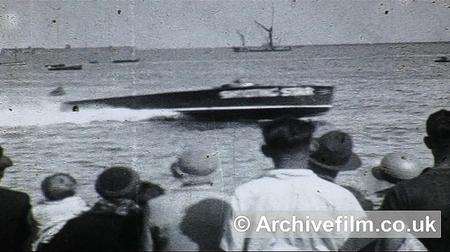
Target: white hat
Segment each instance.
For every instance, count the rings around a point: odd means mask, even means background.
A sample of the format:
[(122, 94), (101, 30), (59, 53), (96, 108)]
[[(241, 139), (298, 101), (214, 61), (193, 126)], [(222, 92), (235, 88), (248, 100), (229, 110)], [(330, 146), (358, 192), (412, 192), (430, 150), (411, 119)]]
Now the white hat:
[(178, 175), (182, 177), (186, 175), (197, 176), (207, 176), (211, 174), (217, 170), (219, 163), (219, 154), (217, 150), (212, 146), (207, 144), (202, 143), (201, 146), (190, 146), (186, 148), (178, 158), (178, 159), (171, 167), (172, 171), (177, 173)]
[(379, 166), (373, 168), (372, 173), (377, 179), (382, 180), (386, 180), (386, 177), (395, 179), (396, 180), (408, 180), (418, 176), (422, 173), (423, 169), (418, 164), (415, 159), (408, 155), (403, 153), (390, 153), (384, 156)]

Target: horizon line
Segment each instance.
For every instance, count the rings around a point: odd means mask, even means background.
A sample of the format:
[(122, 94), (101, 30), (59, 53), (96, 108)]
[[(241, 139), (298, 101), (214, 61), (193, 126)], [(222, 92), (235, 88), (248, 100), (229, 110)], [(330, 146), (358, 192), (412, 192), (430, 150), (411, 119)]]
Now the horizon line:
[[(150, 48), (142, 48), (131, 45), (110, 45), (108, 46), (100, 46), (88, 47), (90, 46), (83, 47), (73, 46), (75, 47), (70, 46), (69, 48), (65, 47), (30, 47), (32, 46), (26, 47), (8, 47), (0, 48), (0, 50), (12, 50), (35, 49), (45, 49), (52, 50), (56, 49), (58, 50), (62, 49), (66, 50), (75, 49), (84, 49), (107, 48), (124, 48), (128, 47), (132, 48), (136, 50), (172, 50), (201, 49), (231, 49), (234, 47), (243, 47), (241, 46), (215, 47), (192, 47), (162, 48), (156, 48), (158, 47)], [(333, 43), (327, 44), (312, 44), (290, 45), (276, 45), (279, 46), (290, 46), (294, 48), (306, 47), (315, 46), (335, 46), (358, 45), (372, 45), (395, 44), (415, 44), (438, 43), (450, 43), (450, 41), (412, 41), (410, 42), (383, 42), (369, 43), (371, 42), (365, 43), (345, 43), (331, 44)], [(253, 44), (248, 46), (254, 46)]]

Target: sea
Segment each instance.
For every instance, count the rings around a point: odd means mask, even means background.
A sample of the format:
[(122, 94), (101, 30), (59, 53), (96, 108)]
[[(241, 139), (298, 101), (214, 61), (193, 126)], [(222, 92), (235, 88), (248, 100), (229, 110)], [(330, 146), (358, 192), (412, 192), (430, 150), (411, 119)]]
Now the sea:
[[(76, 49), (67, 54), (63, 48), (44, 55), (33, 55), (26, 65), (0, 65), (0, 144), (15, 163), (7, 170), (0, 185), (27, 192), (35, 204), (42, 199), (40, 185), (43, 178), (57, 172), (69, 173), (77, 179), (79, 184), (78, 194), (92, 205), (98, 198), (94, 188), (95, 177), (107, 167), (118, 165), (131, 167), (140, 173), (142, 179), (157, 183), (170, 190), (179, 186), (179, 182), (170, 176), (169, 167), (186, 147), (209, 143), (215, 146), (221, 160), (214, 179), (217, 190), (229, 193), (237, 186), (259, 176), (272, 167), (272, 162), (261, 153), (262, 136), (258, 122), (236, 122), (196, 121), (173, 112), (154, 110), (134, 110), (123, 108), (108, 108), (85, 110), (78, 112), (61, 112), (61, 102), (73, 100), (211, 88), (239, 79), (264, 85), (331, 85), (335, 87), (333, 108), (328, 114), (308, 119), (320, 122), (316, 136), (332, 129), (338, 129), (349, 133), (353, 137), (354, 151), (362, 158), (363, 166), (357, 170), (340, 173), (338, 183), (355, 186), (368, 195), (377, 190), (377, 184), (370, 171), (386, 153), (399, 152), (411, 155), (423, 168), (433, 165), (431, 153), (423, 143), (426, 119), (431, 113), (440, 109), (450, 109), (450, 63), (434, 63), (437, 56), (450, 55), (450, 43), (411, 43), (397, 44), (312, 46), (297, 47), (288, 52), (234, 53), (228, 48), (207, 49), (184, 49), (134, 50), (132, 56), (141, 59), (138, 63), (112, 64), (109, 57), (102, 57), (102, 53), (91, 49)], [(83, 64), (82, 71), (47, 71), (44, 64)], [(50, 91), (61, 86), (67, 93), (63, 96), (49, 96)], [(97, 64), (87, 63), (91, 59), (98, 60)]]

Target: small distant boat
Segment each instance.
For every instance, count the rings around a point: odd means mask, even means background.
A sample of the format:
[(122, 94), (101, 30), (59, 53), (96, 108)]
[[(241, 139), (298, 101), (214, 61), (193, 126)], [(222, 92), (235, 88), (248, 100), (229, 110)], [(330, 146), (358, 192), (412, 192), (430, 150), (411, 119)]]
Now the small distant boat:
[(133, 63), (138, 62), (141, 60), (139, 59), (123, 59), (121, 60), (113, 60), (112, 63)]
[(263, 86), (252, 83), (236, 83), (226, 84), (218, 88), (189, 91), (172, 92), (143, 95), (106, 98), (65, 102), (62, 106), (62, 111), (81, 111), (87, 108), (100, 108), (107, 107), (137, 109), (159, 109), (168, 110), (185, 114), (192, 117), (204, 120), (248, 120), (271, 119), (285, 115), (286, 116), (303, 117), (320, 115), (332, 108), (333, 86), (290, 85), (284, 86)]
[[(17, 54), (18, 54), (18, 50), (16, 49), (13, 51), (14, 59), (10, 59), (13, 61), (4, 62), (0, 62), (0, 65), (7, 66), (22, 66), (27, 64), (24, 61), (20, 60)], [(1, 53), (1, 48), (0, 51)]]
[(59, 87), (55, 89), (50, 92), (49, 93), (50, 96), (62, 96), (66, 94), (65, 89), (64, 91), (63, 87), (59, 86), (61, 87)]
[(433, 62), (437, 62), (442, 63), (445, 62), (450, 62), (450, 58), (449, 60), (448, 57), (444, 56), (442, 56), (440, 57)]
[(49, 66), (48, 69), (50, 71), (67, 70), (80, 70), (82, 69), (82, 65), (75, 65), (67, 66), (63, 64), (62, 65), (64, 66)]
[(47, 65), (43, 65), (48, 68), (51, 67), (63, 67), (66, 65), (64, 64), (45, 64)]
[(0, 65), (9, 66), (22, 66), (27, 64), (25, 62), (17, 61), (17, 62), (15, 61), (13, 62), (0, 62)]
[(99, 63), (98, 60), (90, 60), (89, 63), (92, 64), (98, 64)]

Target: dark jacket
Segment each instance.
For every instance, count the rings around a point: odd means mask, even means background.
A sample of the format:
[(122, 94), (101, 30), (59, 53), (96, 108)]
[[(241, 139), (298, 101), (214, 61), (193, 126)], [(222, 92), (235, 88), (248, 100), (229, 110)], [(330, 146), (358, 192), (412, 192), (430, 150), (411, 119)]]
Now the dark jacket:
[(42, 244), (38, 247), (38, 251), (47, 252), (47, 251), (62, 252), (67, 252), (92, 251), (99, 252), (104, 251), (110, 252), (141, 251), (142, 221), (142, 211), (139, 209), (127, 209), (127, 211), (120, 213), (120, 211), (112, 211), (103, 205), (98, 204), (89, 211), (67, 222), (65, 226), (56, 234), (48, 244)]
[(4, 252), (29, 251), (31, 250), (32, 235), (34, 230), (31, 210), (30, 199), (27, 194), (6, 189), (0, 187), (0, 251)]
[(366, 198), (362, 192), (355, 188), (350, 186), (345, 186), (341, 186), (345, 188), (353, 194), (360, 204), (364, 211), (370, 211), (374, 210), (374, 205), (371, 201)]
[(441, 168), (437, 169), (431, 168), (416, 178), (398, 183), (397, 185), (387, 190), (383, 204), (382, 202), (381, 210), (441, 210), (441, 239), (419, 239), (426, 246), (429, 251), (450, 251), (450, 219), (450, 168), (445, 169)]

